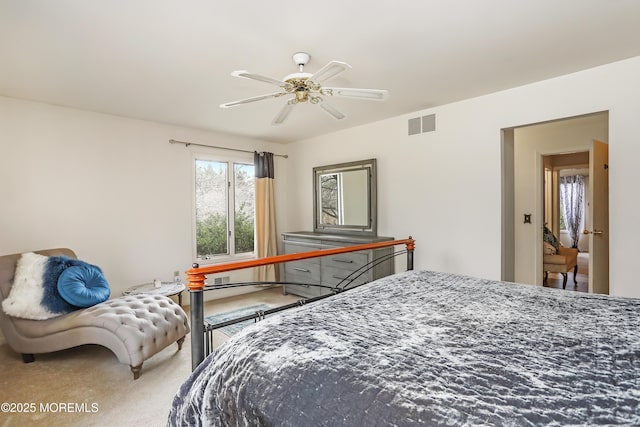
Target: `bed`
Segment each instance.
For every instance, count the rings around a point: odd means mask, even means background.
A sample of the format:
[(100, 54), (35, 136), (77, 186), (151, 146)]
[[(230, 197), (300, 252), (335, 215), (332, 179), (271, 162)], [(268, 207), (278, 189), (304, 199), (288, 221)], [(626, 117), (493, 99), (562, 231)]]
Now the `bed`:
[(172, 426), (315, 426), (536, 425), (640, 425), (640, 300), (580, 293), (429, 271), (407, 271), (369, 283), (350, 291), (269, 317), (235, 336), (200, 363), (176, 394), (167, 423)]

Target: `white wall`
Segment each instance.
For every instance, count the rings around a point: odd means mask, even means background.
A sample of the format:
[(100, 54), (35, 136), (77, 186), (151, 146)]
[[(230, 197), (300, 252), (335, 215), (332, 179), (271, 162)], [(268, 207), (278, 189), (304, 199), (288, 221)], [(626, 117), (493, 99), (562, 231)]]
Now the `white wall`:
[[(611, 294), (625, 296), (640, 296), (640, 287), (634, 275), (636, 246), (640, 233), (636, 226), (640, 219), (640, 199), (632, 197), (640, 180), (640, 169), (635, 164), (640, 156), (640, 122), (637, 118), (640, 110), (640, 56), (631, 59), (485, 96), (422, 111), (292, 144), (289, 153), (295, 165), (288, 169), (286, 198), (300, 207), (300, 215), (286, 222), (290, 229), (312, 229), (311, 169), (315, 166), (369, 158), (378, 158), (379, 234), (401, 238), (411, 235), (416, 239), (415, 267), (460, 273), (494, 279), (501, 279), (501, 129), (609, 110), (610, 192)], [(436, 113), (436, 131), (407, 137), (407, 120), (414, 116)], [(357, 108), (357, 101), (353, 101), (349, 108)]]
[[(171, 280), (175, 269), (184, 272), (192, 265), (192, 157), (194, 152), (217, 153), (228, 156), (231, 152), (169, 143), (169, 138), (205, 144), (284, 153), (287, 146), (220, 134), (0, 97), (0, 255), (54, 247), (68, 247), (73, 249), (81, 259), (99, 265), (103, 270), (112, 288), (112, 296), (118, 296), (126, 287), (156, 279)], [(276, 157), (276, 172), (285, 167), (287, 160)], [(219, 297), (230, 293), (217, 291), (212, 293)], [(253, 154), (245, 154), (248, 160), (253, 161)]]
[[(640, 156), (640, 119), (640, 57), (635, 58), (518, 88), (418, 112), (287, 145), (279, 145), (207, 132), (0, 97), (0, 253), (4, 254), (63, 245), (75, 249), (81, 258), (102, 266), (116, 294), (128, 286), (157, 277), (170, 279), (173, 270), (186, 270), (191, 264), (191, 156), (196, 147), (186, 148), (166, 142), (171, 138), (209, 144), (264, 150), (289, 154), (289, 159), (276, 158), (276, 195), (278, 232), (313, 229), (312, 201), (312, 167), (371, 158), (378, 158), (378, 184), (379, 234), (403, 238), (411, 235), (417, 239), (416, 267), (499, 279), (501, 274), (501, 129), (609, 110), (611, 294), (640, 297), (640, 286), (634, 278), (635, 246), (639, 237), (640, 199), (633, 197), (640, 179), (640, 170), (635, 164)], [(436, 114), (436, 131), (407, 137), (407, 119), (432, 113)], [(350, 107), (356, 109), (359, 101), (350, 101)]]

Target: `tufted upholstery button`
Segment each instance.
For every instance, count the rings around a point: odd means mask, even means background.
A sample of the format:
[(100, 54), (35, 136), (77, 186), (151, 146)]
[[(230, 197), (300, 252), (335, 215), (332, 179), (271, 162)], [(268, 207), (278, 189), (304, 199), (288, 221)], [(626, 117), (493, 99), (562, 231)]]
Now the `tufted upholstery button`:
[(43, 334), (51, 335), (63, 330), (73, 329), (94, 328), (109, 331), (109, 341), (94, 343), (106, 346), (114, 352), (120, 362), (135, 367), (141, 366), (144, 361), (166, 347), (181, 339), (190, 331), (187, 316), (183, 309), (169, 298), (161, 295), (154, 296), (142, 294), (119, 297), (70, 314), (64, 324), (51, 322), (51, 326), (42, 330)]

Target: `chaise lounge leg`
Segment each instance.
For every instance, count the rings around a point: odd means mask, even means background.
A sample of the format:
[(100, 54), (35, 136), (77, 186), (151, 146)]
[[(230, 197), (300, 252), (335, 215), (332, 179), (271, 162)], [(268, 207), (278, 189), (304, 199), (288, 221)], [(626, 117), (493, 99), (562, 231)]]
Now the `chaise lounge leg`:
[(568, 275), (567, 273), (561, 273), (563, 276), (563, 289), (566, 288), (567, 279)]
[(134, 367), (135, 366), (131, 366), (130, 368), (133, 374), (134, 380), (136, 380), (140, 377), (142, 366), (142, 364), (139, 365)]
[(34, 354), (22, 354), (22, 358), (24, 363), (31, 363), (35, 361), (35, 357)]
[(576, 284), (577, 286), (577, 274), (578, 266), (577, 263), (575, 267), (574, 265), (573, 277), (575, 286)]
[(177, 341), (178, 346), (178, 350), (179, 352), (182, 348), (183, 343), (184, 343), (185, 338), (184, 336), (178, 340)]

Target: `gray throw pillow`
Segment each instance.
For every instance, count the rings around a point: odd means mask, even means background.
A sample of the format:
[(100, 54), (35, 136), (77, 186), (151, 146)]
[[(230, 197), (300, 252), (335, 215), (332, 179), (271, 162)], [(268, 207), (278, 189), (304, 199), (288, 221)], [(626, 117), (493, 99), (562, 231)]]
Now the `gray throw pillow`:
[(553, 246), (556, 252), (556, 254), (559, 253), (560, 244), (558, 240), (549, 228), (545, 225), (544, 227), (543, 236), (543, 240)]

